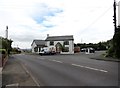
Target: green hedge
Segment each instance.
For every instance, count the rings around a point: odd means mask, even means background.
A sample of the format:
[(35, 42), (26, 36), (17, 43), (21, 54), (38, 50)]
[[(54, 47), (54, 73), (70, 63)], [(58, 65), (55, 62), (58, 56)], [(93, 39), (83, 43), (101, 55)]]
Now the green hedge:
[(3, 54), (7, 54), (6, 49), (0, 49), (0, 53)]

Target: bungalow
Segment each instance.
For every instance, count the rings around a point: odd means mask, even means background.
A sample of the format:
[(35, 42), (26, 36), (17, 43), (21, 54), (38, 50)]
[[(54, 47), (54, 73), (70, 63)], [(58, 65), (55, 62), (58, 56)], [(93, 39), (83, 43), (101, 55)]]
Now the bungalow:
[(47, 35), (47, 38), (44, 40), (33, 40), (32, 44), (31, 45), (33, 54), (34, 53), (39, 53), (41, 48), (46, 46), (47, 47), (51, 50), (53, 50), (58, 53), (65, 54), (73, 54), (74, 52), (74, 40), (73, 35), (59, 36), (51, 36)]
[(33, 40), (32, 44), (31, 45), (32, 49), (32, 53), (39, 53), (41, 48), (45, 46), (45, 40)]

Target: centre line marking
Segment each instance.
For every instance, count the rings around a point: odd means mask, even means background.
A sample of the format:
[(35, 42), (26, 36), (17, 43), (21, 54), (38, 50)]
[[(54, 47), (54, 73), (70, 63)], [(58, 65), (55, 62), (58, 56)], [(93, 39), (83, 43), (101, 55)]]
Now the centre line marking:
[(52, 61), (60, 63), (64, 63), (63, 62), (56, 60), (52, 60)]
[(86, 66), (79, 65), (75, 64), (71, 64), (71, 65), (79, 67), (85, 68), (98, 71), (104, 72), (108, 72), (108, 71), (100, 69), (98, 69)]
[(46, 58), (36, 58), (39, 59), (44, 60)]

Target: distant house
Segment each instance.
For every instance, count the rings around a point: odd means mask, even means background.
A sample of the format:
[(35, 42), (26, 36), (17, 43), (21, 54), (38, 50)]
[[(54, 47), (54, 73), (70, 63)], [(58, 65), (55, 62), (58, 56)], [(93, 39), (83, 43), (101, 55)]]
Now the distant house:
[(33, 40), (32, 44), (31, 45), (32, 49), (32, 53), (39, 53), (41, 48), (41, 47), (45, 47), (45, 40)]
[(57, 52), (57, 53), (66, 54), (73, 54), (74, 52), (74, 40), (73, 35), (59, 36), (49, 36), (49, 34), (45, 40), (33, 40), (33, 43), (31, 44), (32, 48), (32, 52), (35, 53), (39, 53), (40, 52), (40, 48), (42, 47), (46, 47), (45, 46), (49, 48), (51, 50), (53, 50)]

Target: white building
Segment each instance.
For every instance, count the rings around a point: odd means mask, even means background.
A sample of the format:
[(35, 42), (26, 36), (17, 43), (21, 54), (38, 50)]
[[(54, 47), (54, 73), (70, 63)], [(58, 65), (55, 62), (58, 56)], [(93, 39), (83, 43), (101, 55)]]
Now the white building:
[(120, 0), (118, 3), (118, 24), (120, 27)]
[(48, 35), (46, 39), (47, 40), (33, 40), (33, 43), (31, 44), (32, 48), (32, 52), (35, 53), (39, 53), (40, 52), (40, 48), (43, 47), (47, 46), (50, 50), (53, 50), (57, 52), (57, 53), (66, 54), (73, 54), (74, 52), (74, 40), (73, 35), (61, 36), (50, 36)]
[(42, 46), (43, 48), (45, 45), (45, 40), (33, 40), (32, 45), (31, 43), (32, 53), (39, 53)]

